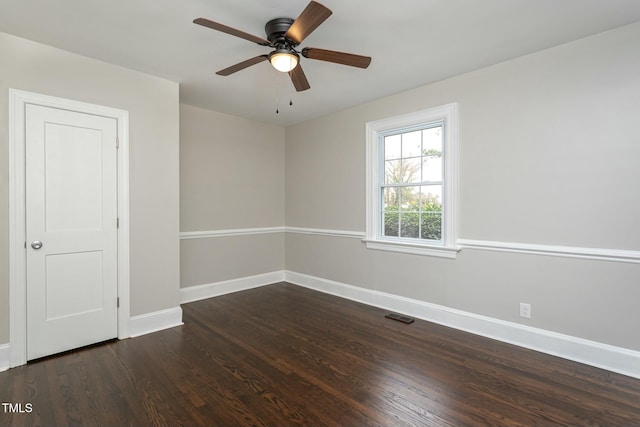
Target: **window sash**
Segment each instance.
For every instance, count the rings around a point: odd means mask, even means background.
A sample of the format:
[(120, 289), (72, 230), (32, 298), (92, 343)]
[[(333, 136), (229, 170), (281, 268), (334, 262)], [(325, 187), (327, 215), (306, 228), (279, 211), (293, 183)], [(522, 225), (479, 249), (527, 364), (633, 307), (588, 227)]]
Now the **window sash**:
[[(377, 212), (379, 216), (377, 233), (377, 238), (381, 240), (391, 240), (426, 243), (440, 245), (444, 245), (445, 223), (445, 208), (444, 197), (446, 193), (444, 176), (446, 176), (445, 164), (446, 146), (445, 141), (447, 129), (445, 120), (441, 119), (392, 129), (378, 133), (377, 147), (378, 155), (378, 201)], [(387, 159), (385, 153), (385, 138), (393, 136), (402, 136), (409, 133), (437, 128), (442, 127), (442, 146), (441, 155), (443, 180), (429, 181), (386, 183), (386, 162), (391, 161), (417, 158), (422, 159), (428, 156), (422, 156), (403, 157), (402, 149), (398, 158)], [(434, 211), (423, 211), (422, 204), (418, 203), (418, 211), (403, 210), (398, 205), (398, 236), (394, 236), (385, 234), (386, 214), (394, 212), (385, 210), (384, 193), (386, 188), (426, 187), (424, 186), (440, 186), (442, 195), (441, 204), (442, 208), (438, 212), (440, 216), (440, 239), (434, 239), (422, 238), (422, 220), (423, 212), (436, 212)], [(416, 213), (418, 217), (418, 237), (402, 237), (402, 213)], [(421, 166), (420, 170), (422, 178), (424, 174)], [(421, 152), (424, 141), (421, 138)]]

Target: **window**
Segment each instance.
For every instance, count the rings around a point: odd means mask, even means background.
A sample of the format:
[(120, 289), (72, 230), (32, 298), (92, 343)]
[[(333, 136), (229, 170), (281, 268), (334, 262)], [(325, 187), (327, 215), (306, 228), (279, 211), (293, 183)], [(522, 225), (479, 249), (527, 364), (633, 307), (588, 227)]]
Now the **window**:
[(369, 248), (454, 258), (457, 252), (456, 243), (457, 219), (457, 104), (449, 104), (444, 106), (397, 117), (366, 123), (367, 139), (366, 145), (367, 163), (367, 237), (365, 241)]

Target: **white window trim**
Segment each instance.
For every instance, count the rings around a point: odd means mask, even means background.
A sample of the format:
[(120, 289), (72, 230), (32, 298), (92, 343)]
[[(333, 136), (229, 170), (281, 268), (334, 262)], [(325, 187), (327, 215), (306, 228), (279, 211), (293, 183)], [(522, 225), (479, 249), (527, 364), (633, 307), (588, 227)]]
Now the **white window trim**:
[[(366, 122), (366, 237), (364, 241), (367, 248), (422, 255), (450, 258), (455, 258), (459, 250), (457, 246), (458, 224), (458, 199), (458, 103), (451, 103), (446, 105), (390, 118), (370, 122)], [(380, 135), (395, 129), (430, 123), (437, 121), (445, 121), (444, 139), (443, 143), (444, 153), (443, 224), (443, 236), (442, 243), (438, 244), (427, 241), (423, 242), (417, 239), (402, 241), (386, 239), (380, 236), (381, 223), (380, 206), (380, 193), (378, 189), (380, 169), (379, 164), (381, 154), (378, 148)]]

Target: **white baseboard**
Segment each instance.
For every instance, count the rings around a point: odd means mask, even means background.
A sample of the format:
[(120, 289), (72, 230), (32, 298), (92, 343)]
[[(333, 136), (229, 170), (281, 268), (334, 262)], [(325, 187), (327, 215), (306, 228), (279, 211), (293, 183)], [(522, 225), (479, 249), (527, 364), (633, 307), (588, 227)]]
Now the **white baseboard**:
[(129, 337), (135, 337), (166, 329), (177, 326), (183, 325), (182, 318), (182, 308), (178, 306), (173, 308), (158, 311), (141, 315), (131, 317), (129, 325)]
[(4, 371), (9, 369), (10, 365), (10, 347), (9, 343), (5, 344), (1, 344), (0, 347), (0, 372)]
[(408, 315), (435, 323), (527, 348), (640, 379), (640, 352), (510, 322), (458, 310), (443, 306), (350, 285), (290, 271), (285, 271), (284, 281), (319, 291)]
[(284, 270), (246, 277), (207, 284), (183, 288), (180, 291), (180, 304), (187, 303), (240, 291), (254, 288), (284, 281)]

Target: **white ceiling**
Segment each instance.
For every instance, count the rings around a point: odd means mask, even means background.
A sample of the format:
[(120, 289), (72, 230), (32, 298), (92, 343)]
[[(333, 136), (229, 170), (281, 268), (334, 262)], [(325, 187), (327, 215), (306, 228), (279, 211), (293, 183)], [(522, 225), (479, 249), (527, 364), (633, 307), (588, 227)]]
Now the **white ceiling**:
[[(246, 59), (269, 52), (268, 48), (191, 23), (195, 17), (204, 17), (265, 38), (264, 23), (275, 17), (297, 17), (307, 4), (307, 0), (0, 0), (0, 31), (179, 82), (181, 102), (269, 123), (288, 125), (550, 47), (640, 20), (640, 0), (395, 0), (319, 0), (334, 13), (300, 45), (361, 54), (374, 58), (366, 70), (302, 58), (302, 64), (312, 89), (296, 93), (287, 75), (276, 72), (266, 61), (227, 77), (215, 76), (216, 71)], [(275, 114), (277, 103), (281, 114)]]

